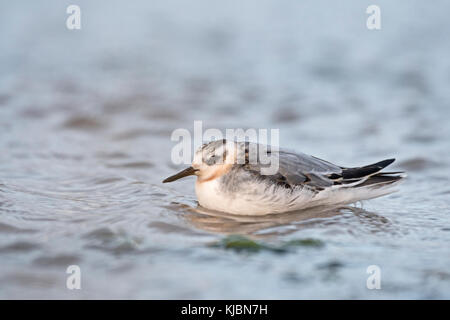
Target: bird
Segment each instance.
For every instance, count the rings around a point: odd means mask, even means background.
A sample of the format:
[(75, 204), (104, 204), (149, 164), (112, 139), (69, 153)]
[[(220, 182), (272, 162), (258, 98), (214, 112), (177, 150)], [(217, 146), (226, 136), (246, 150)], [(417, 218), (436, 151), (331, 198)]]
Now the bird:
[[(191, 166), (165, 179), (162, 183), (169, 183), (185, 177), (193, 175), (197, 176), (195, 190), (199, 205), (207, 209), (237, 215), (266, 215), (296, 211), (319, 206), (327, 206), (346, 205), (360, 201), (379, 197), (397, 191), (392, 188), (407, 176), (402, 172), (383, 172), (382, 170), (396, 160), (388, 159), (360, 167), (343, 167), (310, 155), (247, 141), (238, 141), (222, 139), (205, 143), (195, 153)], [(262, 156), (266, 156), (277, 161), (276, 171), (264, 174), (264, 169), (268, 170), (268, 163), (262, 161)]]

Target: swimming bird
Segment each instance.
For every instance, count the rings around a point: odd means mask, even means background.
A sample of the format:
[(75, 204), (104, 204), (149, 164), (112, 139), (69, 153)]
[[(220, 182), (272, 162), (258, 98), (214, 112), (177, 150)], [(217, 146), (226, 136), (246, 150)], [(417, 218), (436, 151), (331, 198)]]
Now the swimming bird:
[[(193, 175), (197, 176), (195, 190), (200, 206), (209, 209), (239, 215), (266, 215), (299, 210), (324, 205), (344, 205), (385, 195), (394, 191), (392, 187), (406, 176), (401, 172), (381, 172), (396, 159), (388, 159), (372, 164), (360, 167), (347, 167), (339, 166), (313, 156), (302, 153), (294, 152), (250, 142), (240, 142), (222, 139), (213, 141), (205, 144), (196, 151), (191, 167), (165, 179), (163, 183), (171, 182), (187, 176)], [(273, 161), (277, 161), (277, 170), (269, 174), (264, 174), (264, 168), (268, 168), (267, 162), (263, 162), (261, 155), (270, 156)]]

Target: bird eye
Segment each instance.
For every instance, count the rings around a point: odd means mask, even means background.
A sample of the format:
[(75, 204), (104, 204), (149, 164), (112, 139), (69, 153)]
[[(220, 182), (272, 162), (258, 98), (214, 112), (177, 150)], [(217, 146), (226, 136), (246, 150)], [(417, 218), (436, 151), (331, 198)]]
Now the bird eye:
[(211, 165), (220, 164), (221, 162), (221, 157), (217, 155), (212, 155), (208, 158), (207, 159), (206, 163), (207, 165)]

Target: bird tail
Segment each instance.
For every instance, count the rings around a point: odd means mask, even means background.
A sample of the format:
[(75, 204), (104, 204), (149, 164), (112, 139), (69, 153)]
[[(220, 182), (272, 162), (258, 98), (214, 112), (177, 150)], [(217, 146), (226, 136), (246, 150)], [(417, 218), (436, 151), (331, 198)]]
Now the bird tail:
[(394, 172), (381, 172), (383, 169), (395, 161), (395, 159), (387, 159), (376, 163), (361, 167), (349, 168), (342, 168), (342, 178), (341, 182), (344, 185), (355, 187), (370, 187), (376, 188), (391, 185), (401, 180), (406, 177), (405, 173), (400, 171)]

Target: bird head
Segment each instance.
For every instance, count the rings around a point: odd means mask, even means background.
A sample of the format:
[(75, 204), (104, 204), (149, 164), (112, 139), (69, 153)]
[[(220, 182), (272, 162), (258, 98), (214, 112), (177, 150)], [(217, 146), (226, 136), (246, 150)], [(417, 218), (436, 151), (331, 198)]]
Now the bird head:
[(191, 166), (165, 179), (162, 183), (172, 182), (184, 177), (192, 175), (197, 175), (199, 182), (209, 181), (217, 178), (226, 173), (236, 162), (238, 151), (238, 143), (224, 139), (210, 142), (199, 148), (196, 152)]

